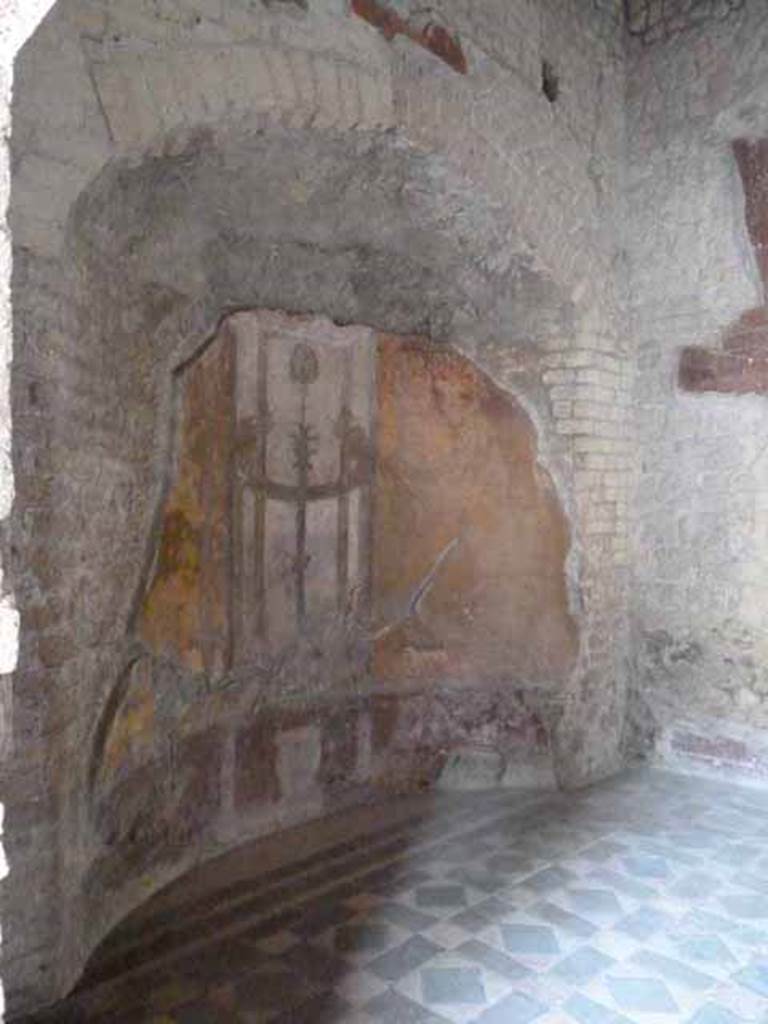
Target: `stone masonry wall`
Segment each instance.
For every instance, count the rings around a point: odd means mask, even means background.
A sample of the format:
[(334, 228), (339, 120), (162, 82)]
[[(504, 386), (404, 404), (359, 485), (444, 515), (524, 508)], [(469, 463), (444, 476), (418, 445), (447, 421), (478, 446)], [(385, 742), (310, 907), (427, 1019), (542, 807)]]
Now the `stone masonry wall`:
[(213, 333), (223, 314), (242, 308), (282, 309), (450, 342), (520, 401), (538, 431), (538, 458), (551, 476), (569, 521), (568, 600), (580, 640), (576, 667), (557, 694), (548, 735), (563, 784), (580, 785), (619, 767), (624, 749), (628, 658), (627, 502), (634, 471), (632, 424), (628, 412), (632, 348), (622, 313), (624, 265), (618, 228), (624, 139), (622, 42), (615, 8), (569, 0), (439, 3), (428, 25), (405, 3), (382, 7), (334, 0), (268, 4), (213, 0), (61, 0), (16, 59), (11, 131), (14, 338), (12, 377), (16, 503), (6, 531), (12, 593), (21, 613), (21, 645), (9, 716), (13, 750), (5, 764), (6, 839), (12, 883), (3, 888), (4, 967), (12, 1014), (52, 999), (72, 985), (90, 951), (119, 916), (195, 861), (247, 835), (322, 809), (315, 800), (218, 835), (193, 827), (161, 866), (123, 878), (123, 888), (85, 899), (84, 878), (93, 879), (97, 840), (84, 796), (94, 732), (126, 662), (128, 630), (161, 495), (172, 408), (171, 373)]
[(768, 723), (768, 599), (766, 590), (768, 461), (768, 403), (765, 392), (761, 335), (766, 298), (760, 272), (760, 222), (768, 208), (768, 194), (756, 171), (739, 173), (739, 152), (760, 153), (758, 142), (768, 136), (768, 13), (763, 3), (749, 1), (737, 15), (655, 45), (631, 47), (628, 71), (628, 221), (626, 235), (631, 267), (631, 319), (638, 346), (637, 406), (642, 457), (634, 554), (635, 570), (634, 616), (641, 726), (656, 733), (659, 755), (673, 763), (705, 770), (720, 768), (754, 777), (768, 773), (768, 754), (763, 731)]

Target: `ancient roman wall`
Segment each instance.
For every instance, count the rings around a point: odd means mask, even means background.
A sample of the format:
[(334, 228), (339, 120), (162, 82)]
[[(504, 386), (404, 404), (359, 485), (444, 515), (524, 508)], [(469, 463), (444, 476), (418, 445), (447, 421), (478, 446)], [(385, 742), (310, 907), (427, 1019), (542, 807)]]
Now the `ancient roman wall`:
[(768, 18), (764, 3), (749, 3), (728, 18), (644, 47), (639, 41), (630, 48), (628, 71), (628, 219), (626, 235), (631, 271), (631, 318), (638, 345), (637, 411), (643, 462), (634, 548), (637, 672), (645, 707), (638, 709), (663, 758), (678, 765), (764, 777), (768, 768), (764, 731), (768, 718), (766, 561), (768, 557), (766, 518), (768, 403), (765, 390), (766, 224), (768, 209), (766, 142), (768, 135)]
[[(399, 787), (432, 782), (452, 750), (472, 742), (502, 753), (547, 752), (563, 784), (579, 785), (616, 769), (635, 738), (624, 728), (628, 663), (627, 500), (635, 466), (628, 404), (631, 348), (622, 315), (623, 259), (618, 224), (624, 138), (622, 39), (613, 5), (522, 1), (481, 5), (445, 0), (427, 19), (403, 2), (390, 8), (367, 0), (252, 3), (214, 0), (61, 0), (16, 59), (11, 132), (11, 226), (13, 249), (12, 455), (17, 497), (5, 534), (12, 596), (21, 615), (20, 654), (9, 703), (6, 838), (12, 881), (2, 891), (5, 971), (12, 1012), (48, 1001), (72, 985), (94, 945), (125, 912), (188, 866), (236, 842)], [(241, 522), (260, 523), (260, 557), (240, 546)], [(345, 366), (345, 350), (369, 353), (371, 377)], [(253, 592), (268, 596), (268, 622), (292, 622), (287, 634), (263, 622)], [(277, 448), (259, 448), (265, 422)], [(366, 519), (368, 489), (381, 501)], [(505, 607), (510, 629), (489, 611)]]

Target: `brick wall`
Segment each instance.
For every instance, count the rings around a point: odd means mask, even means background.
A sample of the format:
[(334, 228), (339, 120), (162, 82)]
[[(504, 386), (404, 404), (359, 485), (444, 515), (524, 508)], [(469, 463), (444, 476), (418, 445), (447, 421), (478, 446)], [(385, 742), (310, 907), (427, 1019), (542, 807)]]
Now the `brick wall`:
[[(633, 548), (635, 579), (633, 608), (638, 681), (645, 706), (637, 714), (650, 717), (657, 732), (660, 756), (678, 766), (709, 771), (723, 769), (752, 777), (765, 771), (762, 732), (768, 720), (765, 631), (768, 623), (764, 581), (766, 555), (765, 498), (768, 469), (765, 448), (768, 408), (761, 393), (761, 330), (765, 301), (760, 269), (760, 221), (756, 207), (766, 206), (754, 174), (739, 174), (740, 141), (764, 137), (768, 104), (765, 9), (760, 3), (748, 3), (732, 17), (655, 46), (631, 49), (628, 70), (628, 232), (631, 276), (630, 311), (639, 360), (635, 393), (642, 460)], [(760, 143), (748, 151), (759, 157)]]

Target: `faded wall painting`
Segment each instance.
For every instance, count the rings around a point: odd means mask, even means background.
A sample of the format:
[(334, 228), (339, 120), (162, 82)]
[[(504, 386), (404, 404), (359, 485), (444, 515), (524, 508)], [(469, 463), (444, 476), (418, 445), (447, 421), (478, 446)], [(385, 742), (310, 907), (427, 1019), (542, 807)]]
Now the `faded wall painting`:
[(539, 681), (560, 679), (573, 663), (577, 638), (567, 605), (563, 568), (569, 545), (567, 524), (548, 475), (536, 463), (536, 435), (525, 411), (470, 362), (451, 349), (416, 338), (379, 337), (377, 367), (377, 464), (374, 538), (375, 670), (381, 680), (505, 683), (512, 680)]
[(376, 335), (365, 327), (338, 327), (324, 319), (261, 311), (228, 316), (214, 340), (179, 373), (180, 411), (175, 463), (162, 513), (157, 551), (138, 619), (138, 634), (150, 650), (207, 675), (238, 672), (276, 655), (323, 623), (352, 618), (365, 634), (365, 655), (376, 678), (385, 685), (445, 682), (514, 684), (563, 678), (575, 659), (577, 638), (568, 610), (564, 568), (569, 542), (567, 524), (549, 477), (536, 462), (536, 436), (526, 412), (458, 352), (420, 339)]
[(162, 514), (162, 532), (152, 576), (140, 613), (139, 632), (152, 650), (177, 658), (189, 668), (217, 675), (279, 652), (309, 624), (367, 604), (369, 592), (374, 347), (371, 332), (364, 328), (339, 328), (321, 319), (257, 312), (230, 315), (211, 344), (181, 372), (181, 417), (175, 473)]
[(565, 564), (569, 543), (567, 523), (550, 478), (536, 460), (536, 433), (523, 407), (449, 346), (335, 325), (322, 318), (255, 310), (227, 316), (214, 338), (176, 373), (177, 422), (165, 493), (158, 509), (154, 552), (138, 604), (130, 658), (109, 693), (95, 730), (89, 765), (89, 790), (96, 831), (104, 845), (89, 882), (96, 897), (119, 878), (177, 856), (194, 837), (212, 835), (233, 811), (253, 816), (255, 831), (308, 818), (382, 784), (422, 784), (437, 777), (449, 750), (479, 742), (501, 752), (545, 750), (548, 683), (557, 690), (575, 661), (578, 637), (568, 609)]

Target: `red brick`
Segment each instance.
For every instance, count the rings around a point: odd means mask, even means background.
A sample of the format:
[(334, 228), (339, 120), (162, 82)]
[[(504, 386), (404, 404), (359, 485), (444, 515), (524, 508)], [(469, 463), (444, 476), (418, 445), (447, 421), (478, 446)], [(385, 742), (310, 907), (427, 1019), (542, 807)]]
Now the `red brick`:
[(742, 394), (750, 393), (768, 394), (768, 351), (761, 355), (754, 355), (743, 352), (716, 351), (695, 347), (689, 347), (682, 350), (679, 368), (679, 385), (683, 390), (693, 392), (712, 392)]
[(706, 737), (688, 732), (675, 734), (672, 744), (674, 749), (682, 753), (702, 758), (740, 763), (751, 763), (752, 761), (745, 743), (724, 736)]

